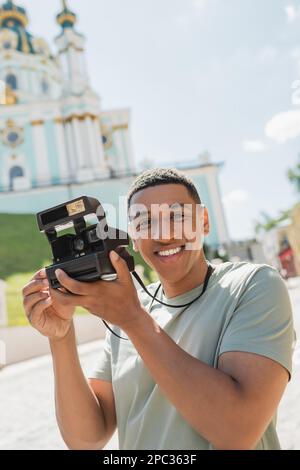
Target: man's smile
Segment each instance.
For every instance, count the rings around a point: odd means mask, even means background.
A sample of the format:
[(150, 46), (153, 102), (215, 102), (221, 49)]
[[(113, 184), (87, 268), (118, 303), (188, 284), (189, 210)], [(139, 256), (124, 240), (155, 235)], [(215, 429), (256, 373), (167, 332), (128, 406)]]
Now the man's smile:
[(181, 257), (184, 251), (185, 245), (181, 246), (165, 248), (161, 248), (160, 250), (156, 250), (154, 253), (159, 260), (163, 262), (176, 261)]

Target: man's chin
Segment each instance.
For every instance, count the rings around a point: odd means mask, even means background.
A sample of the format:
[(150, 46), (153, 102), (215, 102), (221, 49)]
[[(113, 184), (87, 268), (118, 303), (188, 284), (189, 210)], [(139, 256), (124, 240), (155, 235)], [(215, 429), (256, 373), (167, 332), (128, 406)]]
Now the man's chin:
[(163, 266), (155, 264), (154, 269), (156, 272), (159, 278), (171, 283), (175, 283), (179, 282), (185, 277), (186, 273), (184, 268), (179, 262), (177, 266), (175, 265), (171, 268), (167, 265), (163, 265)]

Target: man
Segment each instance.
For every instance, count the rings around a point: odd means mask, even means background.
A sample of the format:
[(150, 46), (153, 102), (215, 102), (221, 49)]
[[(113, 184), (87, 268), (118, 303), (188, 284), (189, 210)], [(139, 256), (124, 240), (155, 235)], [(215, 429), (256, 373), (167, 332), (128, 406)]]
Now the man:
[[(153, 169), (139, 176), (132, 186), (128, 199), (134, 248), (158, 274), (159, 282), (151, 284), (148, 289), (158, 300), (153, 300), (142, 289), (136, 290), (126, 263), (114, 251), (109, 255), (119, 278), (113, 282), (100, 281), (89, 284), (75, 281), (62, 272), (56, 272), (64, 291), (49, 289), (44, 271), (39, 271), (23, 290), (25, 311), (32, 325), (49, 338), (54, 364), (57, 421), (64, 440), (70, 449), (103, 449), (118, 427), (120, 449), (280, 449), (275, 427), (276, 410), (290, 377), (294, 334), (290, 301), (286, 287), (276, 270), (267, 265), (228, 262), (215, 266), (204, 292), (200, 297), (209, 267), (203, 251), (203, 238), (199, 237), (198, 210), (202, 207), (203, 235), (209, 234), (208, 210), (203, 208), (194, 184), (183, 173), (168, 169)], [(114, 332), (123, 339), (107, 332), (104, 348), (95, 370), (88, 381), (84, 376), (78, 358), (72, 317), (77, 304), (111, 324)], [(167, 239), (161, 228), (161, 220), (151, 208), (163, 204), (170, 208), (170, 231)], [(185, 217), (191, 221), (189, 229), (177, 237)], [(177, 208), (186, 206), (192, 210), (178, 214)], [(147, 211), (130, 211), (132, 207), (144, 207)]]

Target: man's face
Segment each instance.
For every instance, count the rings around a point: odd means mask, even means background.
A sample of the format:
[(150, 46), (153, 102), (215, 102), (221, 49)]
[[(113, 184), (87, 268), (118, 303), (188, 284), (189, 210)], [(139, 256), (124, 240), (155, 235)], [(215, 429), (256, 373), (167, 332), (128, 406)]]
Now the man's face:
[[(135, 251), (139, 251), (144, 259), (158, 274), (161, 279), (165, 279), (171, 282), (178, 282), (188, 274), (203, 255), (203, 239), (209, 232), (208, 210), (197, 204), (184, 185), (178, 184), (167, 184), (147, 188), (139, 191), (132, 197), (129, 212), (129, 217), (131, 221), (129, 225), (129, 232), (132, 238)], [(168, 250), (177, 250), (168, 254)]]

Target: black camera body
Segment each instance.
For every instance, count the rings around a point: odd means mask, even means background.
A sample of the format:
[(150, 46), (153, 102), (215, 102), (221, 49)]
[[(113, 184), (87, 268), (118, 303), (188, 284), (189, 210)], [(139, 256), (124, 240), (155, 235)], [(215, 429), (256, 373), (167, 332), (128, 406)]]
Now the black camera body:
[[(53, 265), (46, 267), (46, 273), (51, 287), (55, 289), (62, 287), (55, 275), (56, 269), (63, 269), (70, 277), (79, 281), (88, 282), (103, 280), (109, 281), (117, 279), (117, 274), (110, 261), (109, 254), (112, 250), (116, 251), (126, 262), (130, 272), (134, 271), (134, 259), (127, 251), (125, 247), (129, 245), (129, 237), (126, 232), (107, 226), (105, 213), (99, 201), (91, 197), (84, 196), (38, 213), (37, 218), (39, 230), (45, 233), (51, 246), (53, 257)], [(98, 224), (87, 225), (85, 217), (95, 213), (98, 220)], [(64, 235), (58, 236), (58, 229), (66, 229), (71, 226), (75, 233), (68, 233)]]

